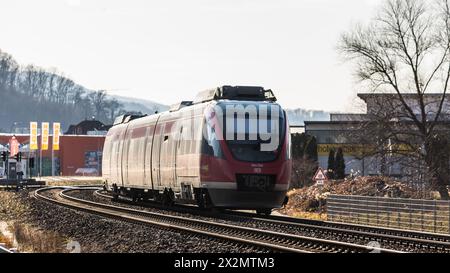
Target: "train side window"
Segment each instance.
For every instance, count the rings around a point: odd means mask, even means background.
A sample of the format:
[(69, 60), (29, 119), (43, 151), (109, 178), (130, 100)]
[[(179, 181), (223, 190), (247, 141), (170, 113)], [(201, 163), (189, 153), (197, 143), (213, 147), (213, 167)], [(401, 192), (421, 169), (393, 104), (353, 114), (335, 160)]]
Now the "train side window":
[(216, 134), (215, 128), (210, 126), (209, 124), (204, 128), (207, 130), (206, 134), (207, 136), (202, 137), (202, 148), (201, 146), (202, 151), (200, 151), (204, 154), (212, 156), (219, 158), (223, 158), (223, 152)]
[(212, 146), (211, 145), (210, 146), (208, 142), (204, 137), (202, 141), (201, 153), (205, 155), (213, 156), (214, 155), (214, 151)]

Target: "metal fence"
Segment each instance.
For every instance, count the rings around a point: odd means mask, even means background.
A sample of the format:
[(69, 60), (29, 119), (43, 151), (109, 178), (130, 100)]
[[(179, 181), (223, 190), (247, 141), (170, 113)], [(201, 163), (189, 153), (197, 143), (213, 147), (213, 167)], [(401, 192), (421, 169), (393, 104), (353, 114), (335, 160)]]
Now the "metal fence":
[(381, 226), (402, 229), (417, 230), (427, 232), (450, 234), (450, 201), (425, 200), (411, 199), (389, 198), (360, 196), (342, 195), (330, 195), (327, 199), (327, 216), (329, 221), (340, 222), (346, 222), (359, 224)]

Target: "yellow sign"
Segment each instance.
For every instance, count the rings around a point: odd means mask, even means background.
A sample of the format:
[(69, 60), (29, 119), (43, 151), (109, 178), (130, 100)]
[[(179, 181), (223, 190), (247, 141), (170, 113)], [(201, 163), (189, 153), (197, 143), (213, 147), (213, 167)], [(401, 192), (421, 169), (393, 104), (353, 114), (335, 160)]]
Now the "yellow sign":
[(60, 127), (61, 127), (60, 123), (53, 123), (53, 150), (56, 151), (60, 149)]
[(36, 122), (30, 122), (30, 150), (38, 150), (38, 123)]
[(49, 123), (47, 122), (43, 122), (41, 128), (42, 132), (41, 133), (41, 150), (48, 150), (49, 136)]
[[(356, 156), (356, 157), (365, 155), (377, 152), (374, 149), (377, 147), (373, 145), (353, 144), (318, 144), (318, 156), (327, 156), (331, 150), (337, 151), (341, 147), (345, 156)], [(385, 153), (391, 153), (391, 155), (398, 155), (417, 152), (413, 148), (407, 145), (401, 144), (395, 144), (388, 146), (384, 147)]]
[(342, 148), (344, 155), (351, 156), (359, 156), (363, 154), (364, 152), (368, 152), (369, 147), (364, 145), (358, 144), (319, 144), (318, 147), (318, 155), (320, 156), (324, 156), (328, 155), (331, 150), (337, 151), (340, 148)]

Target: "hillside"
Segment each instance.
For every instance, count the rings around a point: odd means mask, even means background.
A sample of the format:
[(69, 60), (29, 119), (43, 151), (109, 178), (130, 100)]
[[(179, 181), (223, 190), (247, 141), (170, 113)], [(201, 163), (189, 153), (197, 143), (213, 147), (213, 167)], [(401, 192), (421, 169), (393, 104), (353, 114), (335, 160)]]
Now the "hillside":
[(111, 95), (110, 97), (116, 99), (122, 104), (124, 109), (128, 111), (140, 112), (144, 114), (152, 114), (156, 112), (156, 111), (161, 112), (168, 110), (169, 108), (168, 106), (155, 102), (149, 100), (134, 98), (115, 95)]
[(133, 113), (152, 114), (156, 111), (164, 111), (168, 107), (151, 101), (117, 96), (111, 96), (102, 90), (96, 91), (90, 90), (72, 80), (60, 72), (53, 69), (49, 70), (33, 65), (22, 66), (9, 54), (0, 50), (0, 133), (28, 133), (29, 121), (45, 122), (61, 122), (64, 132), (71, 124), (75, 124), (85, 119), (95, 118), (106, 124), (111, 124), (116, 116), (127, 113)]
[[(54, 70), (47, 70), (37, 66), (31, 65), (24, 66), (17, 63), (15, 59), (7, 53), (0, 50), (0, 132), (27, 133), (30, 121), (45, 122), (61, 122), (64, 132), (71, 124), (75, 124), (85, 119), (95, 118), (106, 124), (111, 124), (117, 116), (125, 113), (146, 114), (153, 114), (157, 111), (161, 112), (167, 110), (168, 106), (148, 100), (114, 95), (110, 95), (105, 91), (96, 91), (90, 90), (68, 78), (64, 74)], [(299, 109), (287, 110), (291, 125), (303, 125), (304, 120), (326, 120), (330, 117), (327, 112)]]

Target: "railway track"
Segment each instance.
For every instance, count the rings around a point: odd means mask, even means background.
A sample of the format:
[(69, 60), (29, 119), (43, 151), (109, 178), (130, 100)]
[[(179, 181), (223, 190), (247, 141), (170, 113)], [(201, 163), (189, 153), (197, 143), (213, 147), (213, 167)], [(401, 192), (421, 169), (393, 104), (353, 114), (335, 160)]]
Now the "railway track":
[(0, 245), (0, 254), (9, 253), (14, 253), (12, 251)]
[[(252, 213), (231, 211), (226, 211), (221, 214), (212, 215), (215, 217), (238, 222), (252, 223), (253, 227), (261, 223), (275, 230), (283, 230), (290, 229), (297, 232), (311, 232), (325, 236), (338, 237), (347, 240), (355, 239), (370, 242), (376, 242), (381, 245), (388, 245), (396, 248), (406, 248), (418, 252), (441, 252), (450, 253), (450, 236), (440, 234), (436, 234), (388, 228), (359, 225), (293, 218), (281, 216), (260, 216)], [(184, 207), (172, 208), (176, 211), (198, 214), (204, 216), (212, 216), (211, 214), (194, 208)], [(98, 196), (111, 199), (111, 196), (101, 193), (99, 190), (94, 193)]]
[[(330, 253), (366, 253), (370, 252), (385, 253), (402, 253), (398, 251), (376, 247), (347, 243), (342, 242), (295, 235), (234, 225), (170, 215), (139, 210), (89, 201), (67, 195), (68, 192), (80, 189), (74, 188), (65, 189), (63, 188), (46, 188), (37, 190), (34, 194), (36, 198), (59, 205), (118, 220), (176, 230), (214, 238), (231, 243), (236, 244), (254, 247), (272, 252), (309, 253), (313, 252)], [(46, 196), (41, 193), (53, 190), (60, 190), (56, 198)]]

